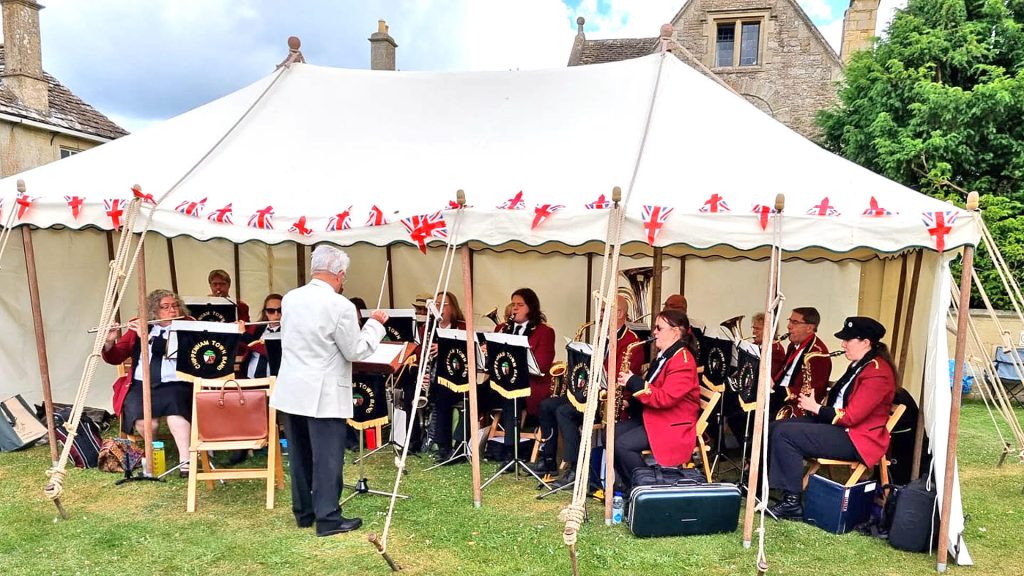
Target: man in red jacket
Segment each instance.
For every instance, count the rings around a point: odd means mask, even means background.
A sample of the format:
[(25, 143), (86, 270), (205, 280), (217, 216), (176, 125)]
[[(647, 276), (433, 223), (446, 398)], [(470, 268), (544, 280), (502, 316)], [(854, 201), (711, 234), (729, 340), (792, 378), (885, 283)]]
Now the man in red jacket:
[[(788, 397), (796, 398), (799, 394), (808, 370), (815, 398), (819, 403), (824, 399), (831, 373), (832, 363), (828, 355), (828, 349), (816, 334), (820, 319), (820, 315), (814, 307), (799, 307), (793, 309), (787, 322), (787, 333), (789, 342), (781, 369), (775, 369), (776, 363), (773, 351), (773, 380), (774, 384), (770, 400), (769, 413), (773, 418), (781, 408)], [(810, 358), (805, 364), (804, 358), (807, 353), (821, 354)]]
[(826, 404), (819, 404), (812, 395), (799, 396), (799, 407), (807, 413), (804, 417), (777, 422), (772, 428), (769, 444), (769, 485), (783, 490), (783, 499), (769, 510), (777, 518), (801, 519), (803, 512), (800, 498), (804, 459), (809, 457), (859, 461), (872, 468), (887, 450), (890, 438), (885, 426), (895, 392), (896, 380), (887, 346), (879, 341), (887, 330), (873, 318), (851, 317), (846, 319), (841, 330), (834, 335), (842, 341), (842, 348), (851, 365), (830, 391)]

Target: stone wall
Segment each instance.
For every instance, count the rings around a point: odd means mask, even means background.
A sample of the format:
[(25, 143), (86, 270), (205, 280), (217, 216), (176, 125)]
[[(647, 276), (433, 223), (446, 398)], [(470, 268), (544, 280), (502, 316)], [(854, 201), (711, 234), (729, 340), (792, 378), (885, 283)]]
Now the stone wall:
[(0, 120), (0, 177), (12, 175), (59, 159), (61, 147), (82, 151), (89, 149), (97, 145), (94, 141), (79, 139), (69, 135), (57, 133), (20, 124), (15, 124)]
[(848, 62), (852, 53), (871, 47), (871, 38), (874, 38), (880, 0), (851, 0), (850, 5), (844, 16), (843, 34), (841, 48), (841, 59), (844, 64)]

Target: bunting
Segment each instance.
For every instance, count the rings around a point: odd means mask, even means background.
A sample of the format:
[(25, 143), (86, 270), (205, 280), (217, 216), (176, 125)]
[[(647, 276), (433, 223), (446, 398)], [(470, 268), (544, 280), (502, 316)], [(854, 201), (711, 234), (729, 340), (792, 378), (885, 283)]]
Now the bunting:
[(212, 222), (226, 224), (233, 224), (232, 217), (232, 211), (233, 213), (232, 204), (234, 203), (230, 203), (225, 206), (212, 212), (208, 217), (208, 220)]
[(184, 215), (198, 218), (202, 217), (202, 213), (205, 209), (205, 204), (208, 199), (204, 197), (203, 199), (197, 202), (193, 201), (183, 201), (175, 208), (176, 212), (180, 213)]
[(410, 234), (410, 236), (417, 245), (422, 253), (426, 254), (427, 248), (426, 241), (430, 238), (446, 239), (448, 235), (448, 230), (447, 225), (440, 211), (427, 215), (418, 215), (402, 219), (402, 223)]
[(265, 230), (273, 230), (273, 224), (272, 220), (273, 216), (273, 207), (268, 205), (268, 206), (255, 212), (248, 220), (248, 227)]
[(713, 193), (705, 202), (698, 212), (707, 213), (719, 213), (730, 212), (731, 210), (723, 197), (716, 193)]
[(144, 194), (140, 186), (135, 184), (131, 189), (134, 197), (141, 199), (145, 203), (147, 202), (156, 206), (156, 202), (152, 194)]
[(544, 204), (535, 206), (535, 215), (531, 226), (531, 230), (535, 229), (549, 218), (556, 212), (564, 208), (563, 205)]
[(116, 231), (121, 228), (121, 219), (124, 214), (124, 208), (126, 201), (122, 199), (106, 199), (104, 202), (106, 213), (111, 220), (112, 227)]
[(863, 212), (863, 216), (876, 217), (889, 216), (893, 214), (893, 212), (880, 206), (876, 198), (872, 196), (869, 202), (869, 207)]
[(497, 206), (498, 209), (511, 210), (520, 210), (525, 209), (526, 205), (523, 199), (523, 192), (519, 191), (516, 195)]
[(649, 244), (653, 245), (668, 218), (674, 209), (670, 207), (648, 205), (644, 205), (642, 215), (644, 223), (644, 228), (647, 232), (647, 239)]
[(330, 232), (351, 229), (351, 205), (347, 209), (330, 217), (327, 224), (326, 231)]
[(758, 215), (758, 221), (762, 230), (766, 230), (769, 218), (769, 215), (777, 213), (773, 207), (758, 204), (753, 207), (753, 212)]
[(306, 226), (306, 216), (302, 215), (289, 229), (288, 232), (298, 234), (302, 236), (310, 236), (313, 231)]
[(611, 208), (612, 204), (611, 201), (607, 200), (604, 194), (600, 194), (598, 199), (592, 202), (585, 205), (586, 209), (606, 209)]
[(77, 221), (81, 213), (81, 210), (84, 203), (84, 197), (75, 196), (71, 196), (65, 195), (64, 197), (72, 213), (73, 219)]
[(366, 222), (365, 226), (382, 226), (389, 224), (383, 212), (377, 205), (373, 205), (371, 209)]
[(38, 198), (31, 197), (25, 193), (19, 191), (15, 199), (15, 203), (17, 206), (17, 219), (22, 221), (33, 202)]
[(812, 215), (830, 217), (835, 217), (840, 215), (840, 212), (833, 206), (829, 204), (829, 197), (824, 197), (819, 204), (805, 211), (808, 215)]
[(956, 221), (959, 213), (956, 211), (923, 212), (923, 222), (927, 229), (930, 236), (935, 237), (936, 249), (939, 253), (944, 252), (946, 235), (952, 232), (952, 227)]

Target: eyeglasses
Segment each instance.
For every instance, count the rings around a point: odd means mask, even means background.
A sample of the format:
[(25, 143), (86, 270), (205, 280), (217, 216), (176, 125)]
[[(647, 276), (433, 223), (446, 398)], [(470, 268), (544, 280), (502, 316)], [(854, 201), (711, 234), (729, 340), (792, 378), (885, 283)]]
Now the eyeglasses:
[(263, 309), (265, 310), (264, 311), (269, 314), (278, 314), (282, 312), (282, 308), (280, 307), (267, 307)]
[(669, 325), (663, 326), (657, 324), (652, 328), (652, 332), (658, 332), (664, 330), (670, 330), (677, 327), (674, 327)]
[(179, 305), (176, 303), (172, 303), (174, 304), (160, 304), (159, 307), (160, 310), (175, 310), (179, 309)]
[(811, 323), (799, 320), (789, 319), (788, 318), (787, 323), (790, 324), (800, 325), (803, 324), (811, 324)]

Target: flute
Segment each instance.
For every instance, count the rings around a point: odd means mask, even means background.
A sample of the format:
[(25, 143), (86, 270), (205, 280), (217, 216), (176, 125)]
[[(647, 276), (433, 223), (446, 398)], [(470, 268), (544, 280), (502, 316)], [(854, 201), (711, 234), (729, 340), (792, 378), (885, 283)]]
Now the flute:
[[(185, 319), (185, 316), (178, 316), (173, 318), (165, 319), (161, 319), (151, 320), (146, 323), (147, 325), (151, 325), (174, 320), (178, 320)], [(127, 323), (111, 326), (108, 330), (122, 329), (130, 327), (131, 320), (129, 323)], [(87, 329), (87, 333), (96, 333), (101, 329), (98, 327)]]

